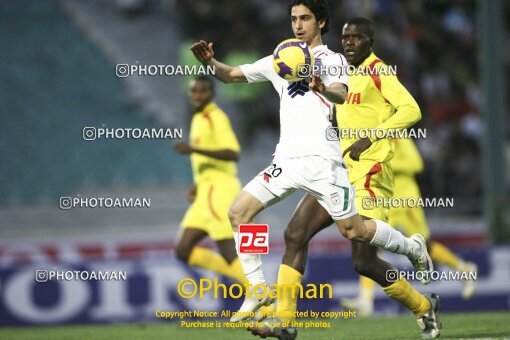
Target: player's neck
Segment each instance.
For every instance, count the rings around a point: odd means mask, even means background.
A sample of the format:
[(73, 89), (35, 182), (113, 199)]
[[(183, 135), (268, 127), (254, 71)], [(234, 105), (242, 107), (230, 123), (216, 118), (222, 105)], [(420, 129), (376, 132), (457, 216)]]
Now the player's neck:
[(312, 49), (318, 46), (323, 45), (323, 43), (320, 35), (318, 35), (308, 44), (311, 49)]
[(212, 101), (209, 101), (203, 104), (198, 107), (195, 108), (195, 113), (198, 113), (203, 111)]
[(354, 66), (358, 66), (362, 64), (367, 58), (369, 58), (372, 53), (372, 52), (370, 49), (364, 56), (359, 59), (361, 60), (355, 63), (353, 63)]

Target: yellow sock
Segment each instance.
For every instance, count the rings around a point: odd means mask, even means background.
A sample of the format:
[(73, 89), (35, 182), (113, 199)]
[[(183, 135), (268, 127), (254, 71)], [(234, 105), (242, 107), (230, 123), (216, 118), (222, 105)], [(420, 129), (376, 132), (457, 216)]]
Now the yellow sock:
[[(239, 272), (237, 268), (241, 266), (239, 260), (237, 259), (229, 265), (225, 259), (219, 254), (209, 249), (200, 247), (194, 247), (189, 257), (188, 262), (189, 265), (210, 270), (218, 274), (224, 275), (239, 281), (241, 278)], [(234, 266), (234, 270), (232, 270), (232, 266), (237, 262), (239, 264)], [(242, 267), (240, 270), (242, 274)], [(242, 277), (244, 280), (244, 273)]]
[(429, 300), (410, 285), (410, 284), (405, 278), (401, 278), (401, 279), (386, 287), (382, 288), (391, 298), (401, 303), (405, 306), (411, 311), (418, 317), (422, 316), (428, 312), (432, 308)]
[(360, 296), (359, 296), (361, 300), (372, 301), (374, 300), (376, 283), (371, 279), (367, 277), (363, 276), (360, 275), (359, 286), (360, 292)]
[(432, 260), (436, 262), (447, 266), (453, 269), (459, 270), (462, 263), (462, 260), (458, 257), (445, 246), (437, 242), (431, 242), (430, 257), (431, 255)]
[[(283, 290), (279, 290), (279, 294), (277, 302), (276, 315), (284, 322), (292, 322), (295, 318), (295, 314), (297, 310), (297, 298), (299, 295), (299, 289), (286, 288), (284, 293)], [(302, 274), (291, 267), (284, 264), (281, 264), (279, 268), (278, 279), (278, 284), (283, 286), (292, 287), (292, 285), (301, 284)]]

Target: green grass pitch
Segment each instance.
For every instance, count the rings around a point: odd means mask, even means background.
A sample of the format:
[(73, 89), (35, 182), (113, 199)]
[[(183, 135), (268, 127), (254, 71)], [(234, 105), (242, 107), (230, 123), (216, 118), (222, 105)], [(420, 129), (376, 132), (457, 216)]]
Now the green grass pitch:
[[(0, 329), (0, 339), (188, 339), (220, 339), (224, 340), (257, 339), (244, 329), (199, 329), (181, 328), (177, 322), (159, 322), (161, 323), (137, 324), (96, 325), (45, 327), (5, 328)], [(369, 319), (352, 319), (331, 321), (331, 329), (299, 329), (297, 338), (301, 340), (311, 339), (315, 340), (324, 339), (419, 339), (421, 333), (414, 320), (411, 316), (398, 316), (394, 317), (377, 317)], [(493, 312), (491, 313), (464, 313), (442, 314), (441, 319), (443, 327), (440, 339), (483, 338), (510, 339), (510, 312)]]

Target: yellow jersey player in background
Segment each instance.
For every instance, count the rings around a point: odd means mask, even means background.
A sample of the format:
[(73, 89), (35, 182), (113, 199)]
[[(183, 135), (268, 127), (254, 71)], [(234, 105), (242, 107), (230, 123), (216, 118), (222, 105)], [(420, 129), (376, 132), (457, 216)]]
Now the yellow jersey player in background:
[[(191, 156), (194, 185), (188, 192), (188, 200), (192, 203), (187, 211), (181, 224), (182, 228), (179, 235), (176, 247), (176, 254), (178, 259), (192, 266), (207, 269), (219, 274), (228, 276), (244, 284), (244, 273), (236, 254), (234, 237), (227, 214), (228, 209), (234, 198), (240, 191), (241, 185), (237, 175), (237, 168), (235, 163), (239, 158), (240, 146), (226, 114), (213, 102), (214, 92), (214, 84), (211, 78), (201, 75), (190, 82), (188, 92), (189, 100), (194, 110), (190, 131), (190, 144), (184, 143), (178, 143), (174, 147), (180, 154)], [(220, 254), (198, 245), (207, 235), (217, 244)]]
[[(433, 261), (446, 266), (454, 270), (464, 272), (477, 272), (477, 267), (475, 263), (465, 262), (440, 243), (430, 240), (430, 230), (427, 223), (424, 210), (422, 206), (410, 207), (403, 205), (399, 207), (392, 207), (389, 212), (389, 224), (402, 230), (407, 235), (418, 233), (424, 236), (427, 240), (427, 244), (430, 249), (430, 255)], [(412, 139), (406, 138), (404, 139), (394, 139), (393, 144), (394, 156), (391, 161), (394, 177), (394, 198), (418, 199), (422, 197), (415, 175), (423, 171), (424, 163), (415, 144)], [(343, 307), (357, 310), (360, 316), (369, 316), (373, 314), (374, 307), (375, 287), (376, 283), (367, 277), (361, 276), (359, 296), (354, 299), (343, 299), (341, 303)], [(465, 280), (462, 292), (463, 299), (471, 299), (475, 289), (475, 280)]]

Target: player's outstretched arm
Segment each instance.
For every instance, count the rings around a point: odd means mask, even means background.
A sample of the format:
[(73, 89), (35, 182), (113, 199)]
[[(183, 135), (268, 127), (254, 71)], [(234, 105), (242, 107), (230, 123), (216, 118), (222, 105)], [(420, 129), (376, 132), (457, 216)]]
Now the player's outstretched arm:
[(178, 152), (183, 155), (188, 155), (192, 153), (196, 153), (200, 154), (217, 159), (221, 160), (230, 161), (239, 161), (239, 152), (234, 151), (229, 149), (215, 150), (206, 150), (195, 148), (184, 142), (179, 142), (174, 145), (174, 149)]
[(200, 154), (217, 159), (221, 160), (230, 161), (238, 161), (239, 159), (239, 153), (235, 151), (227, 149), (221, 150), (205, 150), (194, 148), (193, 147), (193, 152)]
[(239, 66), (233, 67), (228, 65), (220, 62), (214, 59), (213, 43), (208, 43), (202, 40), (201, 41), (194, 43), (190, 48), (197, 60), (201, 62), (206, 65), (212, 65), (214, 68), (214, 77), (219, 80), (225, 83), (247, 82), (247, 80)]

